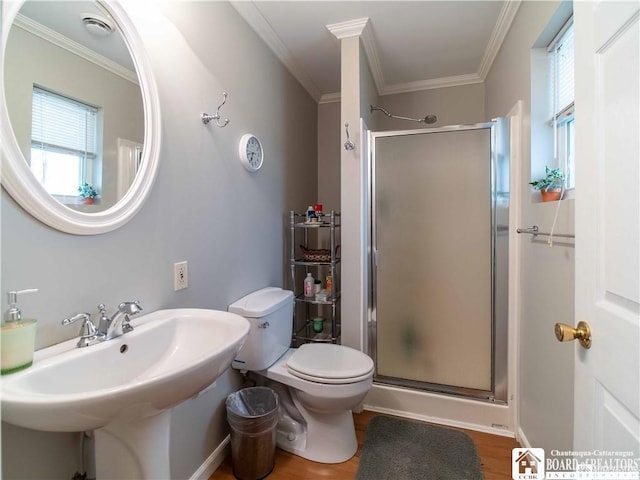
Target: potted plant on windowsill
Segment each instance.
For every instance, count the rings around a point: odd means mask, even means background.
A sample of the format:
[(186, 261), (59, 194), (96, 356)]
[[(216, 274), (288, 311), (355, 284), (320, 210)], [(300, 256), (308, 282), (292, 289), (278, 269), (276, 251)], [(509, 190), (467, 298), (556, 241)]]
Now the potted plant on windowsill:
[(560, 199), (565, 177), (564, 173), (558, 168), (552, 169), (545, 165), (545, 177), (529, 183), (536, 189), (540, 191), (543, 202), (556, 201)]
[(87, 205), (93, 204), (95, 197), (97, 197), (98, 193), (91, 185), (84, 181), (78, 188), (79, 196), (83, 198), (83, 203)]

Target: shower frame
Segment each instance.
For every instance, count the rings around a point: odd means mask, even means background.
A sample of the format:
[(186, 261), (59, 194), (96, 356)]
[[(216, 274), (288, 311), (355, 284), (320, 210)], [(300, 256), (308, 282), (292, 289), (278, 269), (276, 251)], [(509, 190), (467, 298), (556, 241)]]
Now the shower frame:
[[(375, 360), (374, 383), (379, 384), (439, 394), (450, 395), (499, 404), (507, 404), (508, 386), (508, 290), (501, 296), (501, 305), (497, 303), (496, 287), (497, 283), (508, 289), (508, 265), (505, 265), (504, 273), (499, 275), (497, 269), (497, 238), (499, 233), (506, 234), (505, 247), (501, 253), (502, 261), (508, 262), (509, 202), (509, 121), (505, 118), (498, 118), (489, 122), (422, 129), (383, 131), (368, 131), (369, 152), (367, 169), (369, 178), (367, 192), (369, 235), (369, 308), (367, 314), (368, 353)], [(485, 390), (384, 376), (378, 375), (376, 287), (377, 283), (376, 270), (378, 255), (376, 239), (375, 171), (376, 159), (376, 139), (383, 138), (474, 130), (490, 129), (490, 159), (491, 251), (491, 390)], [(498, 224), (498, 208), (503, 209), (505, 213)]]

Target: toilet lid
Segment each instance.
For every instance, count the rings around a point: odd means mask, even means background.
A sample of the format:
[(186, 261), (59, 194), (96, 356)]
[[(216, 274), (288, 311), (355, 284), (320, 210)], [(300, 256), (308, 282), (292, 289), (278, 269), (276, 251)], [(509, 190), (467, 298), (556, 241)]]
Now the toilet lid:
[(288, 360), (287, 365), (289, 372), (293, 375), (307, 380), (325, 383), (354, 383), (370, 377), (374, 368), (372, 359), (364, 353), (349, 347), (339, 345), (318, 343), (301, 345)]

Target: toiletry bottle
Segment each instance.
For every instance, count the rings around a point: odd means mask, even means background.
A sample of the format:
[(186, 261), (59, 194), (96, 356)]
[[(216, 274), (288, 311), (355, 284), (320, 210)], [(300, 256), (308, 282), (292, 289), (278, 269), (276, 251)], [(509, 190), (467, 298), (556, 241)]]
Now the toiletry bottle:
[(325, 282), (325, 287), (328, 292), (331, 292), (332, 290), (332, 276), (327, 274)]
[(315, 280), (311, 273), (307, 273), (307, 275), (305, 279), (304, 280), (304, 296), (308, 298), (316, 296), (315, 295), (315, 291), (314, 286)]
[(17, 298), (19, 294), (37, 292), (37, 289), (28, 289), (20, 291), (12, 291), (8, 292), (8, 301), (9, 307), (5, 314), (1, 327), (0, 338), (1, 345), (0, 372), (3, 375), (19, 371), (32, 365), (35, 342), (36, 326), (36, 319), (23, 319), (20, 310), (17, 306)]
[(313, 206), (309, 205), (306, 214), (306, 221), (307, 223), (311, 223), (317, 221), (317, 218), (316, 213)]

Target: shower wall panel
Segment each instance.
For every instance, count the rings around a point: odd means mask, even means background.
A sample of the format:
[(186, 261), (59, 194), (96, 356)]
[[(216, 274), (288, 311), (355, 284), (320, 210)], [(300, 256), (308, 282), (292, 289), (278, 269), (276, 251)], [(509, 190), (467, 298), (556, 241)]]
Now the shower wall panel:
[(386, 377), (490, 391), (492, 387), (492, 266), (491, 131), (487, 129), (478, 129), (383, 137), (376, 138), (373, 177), (374, 232), (377, 262), (375, 275), (376, 375)]

